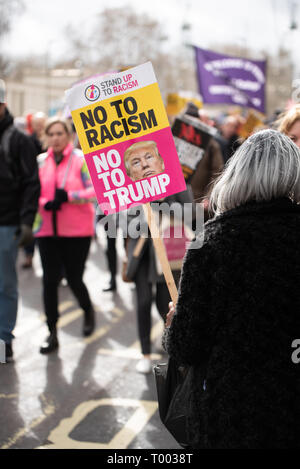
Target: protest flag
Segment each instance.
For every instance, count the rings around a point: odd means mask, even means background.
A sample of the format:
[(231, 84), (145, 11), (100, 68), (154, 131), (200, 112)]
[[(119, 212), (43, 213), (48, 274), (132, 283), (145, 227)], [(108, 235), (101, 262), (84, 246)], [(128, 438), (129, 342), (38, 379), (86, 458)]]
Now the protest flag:
[(266, 60), (254, 60), (222, 54), (207, 50), (195, 47), (198, 85), (204, 103), (215, 104), (232, 104), (255, 109), (261, 113), (265, 113), (265, 93), (266, 71)]

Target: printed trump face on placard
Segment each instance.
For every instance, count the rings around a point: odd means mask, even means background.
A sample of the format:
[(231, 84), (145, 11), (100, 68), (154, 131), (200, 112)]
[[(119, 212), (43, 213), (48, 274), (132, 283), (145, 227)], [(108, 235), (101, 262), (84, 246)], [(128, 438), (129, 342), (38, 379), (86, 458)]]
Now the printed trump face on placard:
[[(147, 136), (132, 141), (120, 143), (106, 149), (102, 152), (95, 152), (86, 156), (86, 161), (93, 181), (99, 204), (103, 209), (105, 215), (128, 209), (130, 206), (154, 201), (185, 190), (186, 186), (170, 129), (161, 129), (150, 136), (156, 139), (150, 140)], [(161, 154), (166, 155), (162, 158)]]
[(126, 170), (128, 176), (134, 181), (136, 181), (163, 173), (165, 168), (164, 161), (159, 152), (157, 145), (155, 141), (143, 141), (132, 144), (125, 152), (124, 155), (124, 163)]

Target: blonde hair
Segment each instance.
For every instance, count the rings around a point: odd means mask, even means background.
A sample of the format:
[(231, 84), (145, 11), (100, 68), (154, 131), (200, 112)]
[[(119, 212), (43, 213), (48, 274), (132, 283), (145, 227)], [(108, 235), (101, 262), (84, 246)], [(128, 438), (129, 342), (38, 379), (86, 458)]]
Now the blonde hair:
[(297, 202), (300, 202), (300, 150), (289, 137), (276, 130), (269, 129), (258, 132), (249, 137), (238, 149), (228, 162), (221, 176), (215, 181), (210, 198), (210, 210), (217, 215), (228, 210), (235, 208), (249, 201), (268, 201), (275, 198), (288, 197)]
[(71, 139), (72, 131), (71, 125), (68, 120), (65, 119), (58, 116), (54, 116), (54, 117), (49, 118), (46, 123), (45, 130), (45, 134), (48, 135), (49, 133), (50, 128), (55, 124), (61, 124), (63, 127), (65, 131), (69, 136)]
[(298, 104), (294, 106), (289, 110), (281, 114), (278, 119), (276, 123), (279, 131), (285, 134), (288, 134), (290, 130), (296, 121), (300, 120), (300, 104)]
[(124, 163), (127, 175), (130, 176), (130, 170), (128, 162), (128, 159), (132, 152), (139, 148), (150, 147), (154, 148), (156, 154), (162, 161), (164, 163), (163, 159), (160, 154), (158, 150), (157, 143), (154, 141), (140, 141), (133, 144), (129, 147), (128, 147), (124, 153)]

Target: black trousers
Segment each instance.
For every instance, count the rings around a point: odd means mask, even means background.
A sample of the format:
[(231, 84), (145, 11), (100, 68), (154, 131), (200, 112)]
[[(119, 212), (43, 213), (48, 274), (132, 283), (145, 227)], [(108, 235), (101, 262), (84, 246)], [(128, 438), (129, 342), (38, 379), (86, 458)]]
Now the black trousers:
[(92, 306), (88, 291), (83, 281), (83, 276), (85, 265), (88, 255), (92, 237), (40, 237), (38, 242), (43, 272), (43, 297), (45, 312), (49, 329), (52, 330), (55, 326), (59, 317), (58, 308), (58, 286), (61, 279), (61, 272), (64, 271), (68, 284), (78, 301), (80, 306), (84, 311), (88, 312)]
[(153, 296), (153, 287), (155, 287), (155, 300), (157, 309), (164, 322), (165, 322), (168, 311), (168, 304), (171, 300), (168, 288), (165, 282), (160, 282), (154, 283), (149, 282), (149, 259), (148, 252), (146, 252), (141, 261), (136, 274), (135, 278), (137, 305), (137, 321), (138, 333), (141, 346), (141, 350), (143, 354), (150, 354), (151, 350), (151, 343), (150, 339), (151, 327), (151, 311)]
[(117, 257), (116, 242), (116, 238), (112, 238), (107, 235), (107, 245), (106, 254), (108, 265), (109, 270), (111, 275), (111, 279), (114, 280), (116, 276), (117, 272)]

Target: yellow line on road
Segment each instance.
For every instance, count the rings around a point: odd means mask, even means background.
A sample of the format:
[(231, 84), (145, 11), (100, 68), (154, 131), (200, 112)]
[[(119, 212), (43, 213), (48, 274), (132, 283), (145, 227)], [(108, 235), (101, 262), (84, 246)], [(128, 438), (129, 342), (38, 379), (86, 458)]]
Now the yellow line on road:
[(79, 318), (83, 316), (83, 311), (80, 309), (76, 309), (59, 317), (58, 324), (58, 328), (62, 328), (66, 326)]
[(85, 339), (84, 338), (84, 343), (88, 345), (96, 341), (100, 338), (104, 336), (112, 327), (112, 325), (118, 323), (124, 316), (124, 311), (119, 308), (116, 307), (112, 309), (112, 313), (115, 313), (115, 317), (112, 318), (110, 323), (109, 324), (98, 329), (89, 337)]
[[(81, 309), (77, 309), (69, 312), (60, 317), (58, 323), (58, 327), (63, 327), (68, 324), (74, 320), (76, 320), (78, 316), (82, 315), (82, 311)], [(59, 306), (59, 312), (62, 313), (72, 306), (73, 305), (73, 301), (64, 301), (66, 302), (62, 302)], [(44, 322), (46, 318), (44, 314), (43, 313), (40, 317), (41, 321), (43, 321)]]
[[(161, 335), (162, 337), (163, 329), (163, 324), (161, 320), (160, 320), (152, 327), (151, 332), (151, 340), (154, 341), (160, 337)], [(130, 347), (132, 349), (136, 348), (137, 349), (141, 348), (140, 347), (140, 343), (139, 341), (135, 341)]]
[(55, 407), (53, 406), (47, 406), (44, 411), (45, 411), (45, 414), (35, 419), (27, 426), (22, 428), (16, 432), (14, 436), (9, 439), (7, 443), (0, 447), (0, 449), (8, 449), (16, 443), (19, 439), (23, 437), (28, 433), (30, 433), (33, 429), (39, 425), (49, 416), (55, 412)]
[[(43, 324), (45, 322), (46, 318), (44, 314), (42, 314), (35, 318), (34, 323), (32, 321), (28, 324), (27, 325), (21, 324), (18, 323), (16, 328), (15, 331), (17, 337), (19, 337), (27, 333), (28, 334), (32, 330), (33, 326), (35, 326), (39, 327), (40, 325), (40, 320)], [(70, 301), (65, 301), (61, 303), (60, 302), (59, 309), (60, 313), (62, 313), (72, 306), (74, 302)], [(67, 314), (63, 316), (67, 318)], [(72, 321), (68, 321), (70, 322), (66, 322), (66, 325), (67, 324)]]
[[(131, 346), (126, 349), (110, 349), (100, 348), (98, 351), (99, 354), (111, 355), (112, 356), (117, 356), (125, 358), (130, 358), (137, 359), (141, 358), (140, 348), (140, 344), (137, 339)], [(154, 341), (162, 336), (163, 330), (163, 324), (160, 320), (151, 328), (151, 340)], [(162, 355), (158, 354), (151, 354), (151, 359), (160, 359)]]
[[(63, 449), (124, 449), (128, 447), (133, 439), (138, 435), (157, 410), (157, 402), (153, 401), (143, 401), (131, 399), (111, 398), (105, 398), (98, 400), (94, 400), (81, 403), (74, 411), (71, 417), (62, 420), (58, 426), (52, 430), (48, 438), (53, 444), (45, 446), (42, 448)], [(124, 426), (112, 439), (109, 443), (80, 442), (69, 437), (72, 431), (78, 424), (84, 420), (89, 413), (102, 406), (121, 407), (129, 408), (132, 407), (134, 413)]]
[[(98, 351), (99, 354), (107, 355), (127, 359), (133, 359), (138, 360), (142, 358), (142, 353), (137, 350), (131, 348), (117, 349), (110, 349), (100, 348)], [(154, 353), (150, 355), (151, 360), (154, 360), (162, 358), (161, 354)]]
[[(7, 449), (14, 445), (16, 442), (34, 428), (44, 421), (47, 417), (55, 412), (55, 409), (53, 405), (46, 405), (44, 408), (44, 415), (37, 418), (27, 427), (25, 427), (17, 431), (14, 436), (9, 439), (7, 443), (0, 448), (1, 449)], [(112, 318), (111, 323), (98, 329), (91, 337), (85, 338), (83, 343), (90, 344), (97, 340), (104, 335), (111, 329), (112, 325), (120, 321), (124, 315), (124, 311), (116, 307), (111, 311), (116, 315)], [(72, 311), (59, 318), (58, 325), (59, 328), (65, 327), (65, 326), (74, 321), (83, 314), (81, 308), (76, 310)], [(0, 398), (9, 398), (18, 397), (18, 394), (12, 395), (8, 395), (0, 394)], [(73, 303), (69, 302), (69, 305), (65, 301), (64, 308), (66, 309)]]
[(59, 311), (62, 313), (63, 312), (73, 305), (73, 301), (65, 301), (59, 304)]
[(18, 398), (18, 394), (0, 394), (0, 399), (11, 399)]
[[(51, 432), (49, 439), (55, 445), (47, 445), (40, 448), (99, 448), (120, 449), (128, 447), (133, 438), (137, 435), (150, 419), (157, 409), (157, 402), (126, 399), (101, 399), (103, 400), (85, 402), (79, 405), (75, 410), (73, 416), (69, 419), (62, 420), (58, 427)], [(106, 405), (137, 408), (133, 415), (122, 429), (108, 444), (80, 442), (70, 439), (67, 435), (71, 432), (64, 433), (70, 424), (74, 427), (77, 421), (80, 422), (92, 410), (102, 405)], [(27, 426), (18, 430), (0, 449), (7, 449), (14, 445), (17, 441), (43, 422), (48, 416), (53, 414), (56, 410), (53, 405), (44, 405), (44, 414), (36, 418)], [(84, 343), (90, 344), (102, 337), (117, 323), (124, 317), (125, 313), (122, 309), (115, 307), (112, 311), (114, 314), (109, 324), (101, 327), (90, 337), (84, 339)], [(74, 321), (82, 315), (82, 309), (77, 309), (67, 313), (59, 318), (58, 327), (62, 328)], [(162, 331), (162, 324), (160, 320), (152, 329), (151, 334), (152, 339), (157, 338)], [(137, 340), (129, 349), (129, 355), (138, 353), (139, 342)], [(60, 311), (68, 309), (72, 304), (72, 302), (64, 302), (60, 307)], [(0, 394), (0, 398), (14, 398), (19, 396), (16, 394), (6, 395)]]

